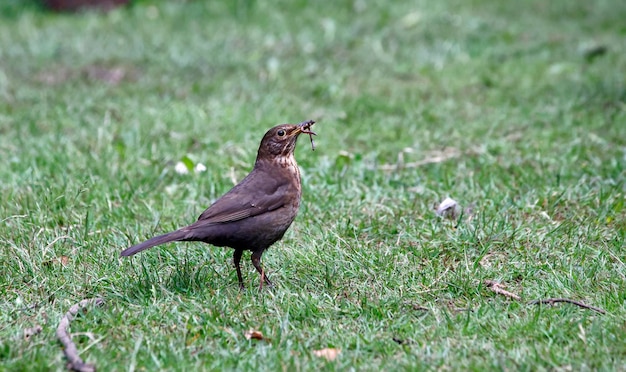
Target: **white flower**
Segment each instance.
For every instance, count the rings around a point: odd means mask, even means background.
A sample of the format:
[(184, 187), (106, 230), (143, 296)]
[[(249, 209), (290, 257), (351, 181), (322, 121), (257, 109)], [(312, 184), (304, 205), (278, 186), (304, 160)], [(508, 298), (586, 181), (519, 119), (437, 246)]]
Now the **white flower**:
[(183, 162), (179, 161), (175, 166), (175, 171), (179, 174), (186, 174), (190, 171), (189, 170), (185, 164)]
[(194, 168), (194, 170), (196, 173), (200, 173), (206, 171), (207, 169), (205, 165), (201, 163), (197, 163)]

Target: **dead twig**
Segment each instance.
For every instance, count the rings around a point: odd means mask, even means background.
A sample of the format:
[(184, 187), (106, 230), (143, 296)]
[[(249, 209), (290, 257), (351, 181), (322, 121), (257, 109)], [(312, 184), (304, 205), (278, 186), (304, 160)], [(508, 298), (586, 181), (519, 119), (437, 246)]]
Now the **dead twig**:
[(515, 300), (521, 300), (521, 297), (516, 294), (515, 294), (504, 289), (506, 287), (500, 283), (490, 280), (486, 280), (484, 283), (486, 287), (491, 289), (494, 292), (501, 295), (511, 298)]
[(591, 310), (597, 312), (601, 314), (606, 314), (606, 311), (603, 309), (589, 305), (587, 305), (579, 301), (574, 300), (565, 298), (551, 298), (545, 299), (535, 300), (528, 303), (529, 305), (546, 304), (552, 305), (556, 303), (567, 303), (575, 305), (585, 309)]
[(71, 338), (71, 334), (69, 332), (70, 323), (80, 310), (85, 308), (89, 305), (94, 304), (97, 306), (101, 306), (105, 301), (101, 298), (92, 298), (83, 300), (72, 306), (66, 314), (62, 318), (57, 328), (56, 333), (58, 339), (62, 343), (67, 360), (68, 360), (67, 367), (70, 370), (82, 372), (92, 372), (96, 370), (95, 365), (86, 363), (79, 357), (77, 348)]
[[(606, 314), (606, 310), (593, 306), (584, 304), (583, 302), (565, 298), (550, 298), (546, 299), (541, 299), (528, 302), (528, 305), (533, 305), (544, 304), (553, 305), (556, 303), (567, 303), (575, 305), (585, 309), (591, 310), (597, 312), (601, 314)], [(486, 287), (491, 289), (495, 293), (520, 301), (521, 297), (515, 294), (504, 289), (504, 285), (495, 281), (490, 280), (486, 280), (484, 283)]]

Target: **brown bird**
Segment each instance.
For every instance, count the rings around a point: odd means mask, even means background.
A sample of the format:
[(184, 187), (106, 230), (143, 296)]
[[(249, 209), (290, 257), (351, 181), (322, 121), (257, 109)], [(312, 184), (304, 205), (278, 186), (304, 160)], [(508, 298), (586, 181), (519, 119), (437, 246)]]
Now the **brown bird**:
[(233, 257), (240, 288), (244, 288), (240, 265), (243, 250), (250, 250), (252, 263), (261, 276), (261, 288), (264, 282), (271, 286), (270, 281), (261, 266), (261, 257), (264, 251), (274, 243), (281, 239), (297, 215), (301, 197), (301, 184), (300, 173), (294, 155), (297, 139), (300, 134), (309, 134), (313, 145), (311, 126), (316, 122), (309, 120), (296, 125), (286, 124), (276, 126), (267, 131), (260, 144), (253, 170), (239, 183), (205, 210), (195, 223), (172, 232), (152, 238), (142, 243), (133, 246), (121, 252), (121, 256), (130, 256), (152, 247), (174, 241), (199, 241), (216, 246), (227, 246), (235, 249)]

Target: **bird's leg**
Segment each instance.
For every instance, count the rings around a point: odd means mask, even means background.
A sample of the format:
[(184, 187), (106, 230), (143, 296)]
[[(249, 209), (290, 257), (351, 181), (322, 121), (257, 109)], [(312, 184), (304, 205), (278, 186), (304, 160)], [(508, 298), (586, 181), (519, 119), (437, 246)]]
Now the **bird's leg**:
[(265, 273), (261, 266), (260, 262), (263, 251), (254, 251), (251, 256), (251, 260), (253, 265), (254, 266), (261, 276), (260, 289), (262, 289), (263, 283), (264, 281), (268, 286), (272, 286), (272, 284), (268, 277)]
[(236, 248), (233, 255), (233, 259), (236, 270), (239, 283), (240, 290), (244, 290), (245, 288), (243, 281), (240, 267), (240, 263), (243, 251), (241, 250), (237, 250)]

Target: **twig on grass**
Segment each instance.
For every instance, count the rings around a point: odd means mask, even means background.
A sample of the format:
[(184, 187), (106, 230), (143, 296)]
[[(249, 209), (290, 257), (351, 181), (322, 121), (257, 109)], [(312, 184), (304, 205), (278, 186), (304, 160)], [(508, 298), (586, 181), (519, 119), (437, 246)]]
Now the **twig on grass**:
[(490, 280), (486, 280), (484, 283), (486, 287), (491, 289), (492, 291), (496, 293), (518, 301), (522, 298), (516, 294), (515, 294), (504, 289), (505, 286), (498, 282)]
[[(542, 299), (531, 301), (526, 304), (530, 305), (545, 304), (553, 305), (556, 303), (567, 303), (575, 305), (585, 309), (591, 310), (597, 312), (601, 314), (606, 314), (605, 310), (600, 308), (589, 305), (587, 305), (582, 302), (570, 299), (564, 298), (550, 298), (546, 299)], [(519, 301), (522, 298), (516, 294), (515, 294), (504, 289), (503, 285), (495, 281), (490, 280), (486, 280), (484, 283), (486, 286), (496, 293)]]
[(565, 298), (551, 298), (547, 299), (541, 299), (532, 301), (528, 303), (529, 305), (546, 304), (552, 305), (556, 303), (567, 303), (575, 305), (585, 309), (591, 310), (597, 312), (601, 314), (606, 314), (606, 311), (603, 309), (589, 305), (587, 305), (579, 301), (574, 300)]
[(57, 337), (62, 344), (64, 352), (68, 361), (67, 368), (70, 370), (82, 372), (92, 372), (96, 370), (95, 365), (86, 363), (79, 357), (77, 348), (71, 338), (71, 335), (68, 330), (69, 330), (70, 323), (80, 310), (86, 308), (89, 304), (94, 304), (97, 306), (101, 306), (105, 301), (101, 298), (92, 298), (83, 300), (69, 308), (69, 310), (62, 318), (57, 328), (56, 333)]

